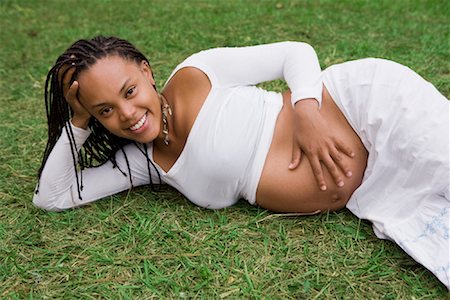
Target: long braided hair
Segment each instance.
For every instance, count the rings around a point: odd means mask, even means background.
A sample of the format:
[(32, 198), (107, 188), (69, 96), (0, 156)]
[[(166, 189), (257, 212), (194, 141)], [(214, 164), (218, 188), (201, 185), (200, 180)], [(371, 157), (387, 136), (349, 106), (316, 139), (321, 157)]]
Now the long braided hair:
[[(115, 158), (116, 151), (122, 151), (127, 165), (129, 178), (132, 185), (129, 163), (126, 154), (123, 149), (125, 145), (136, 142), (127, 139), (115, 136), (104, 127), (92, 116), (87, 127), (92, 131), (80, 151), (76, 154), (75, 141), (72, 129), (68, 123), (73, 115), (73, 111), (63, 95), (63, 79), (71, 68), (75, 68), (69, 83), (69, 87), (77, 79), (79, 74), (94, 64), (100, 59), (113, 55), (139, 63), (143, 61), (149, 63), (147, 59), (136, 47), (126, 40), (115, 37), (108, 37), (98, 36), (88, 40), (82, 39), (77, 41), (71, 46), (57, 59), (55, 64), (48, 73), (45, 84), (45, 100), (48, 128), (48, 139), (38, 174), (40, 178), (46, 162), (57, 141), (62, 133), (63, 127), (67, 131), (72, 151), (72, 156), (75, 169), (78, 192), (81, 201), (82, 181), (82, 172), (84, 168), (99, 166), (110, 160), (114, 167), (118, 167)], [(156, 172), (161, 183), (160, 174), (149, 158), (146, 144), (142, 144), (142, 149), (136, 144), (146, 157), (151, 187), (154, 189), (151, 173), (151, 165)], [(123, 175), (128, 176), (125, 172), (119, 169)], [(79, 176), (77, 170), (78, 166), (80, 170)]]

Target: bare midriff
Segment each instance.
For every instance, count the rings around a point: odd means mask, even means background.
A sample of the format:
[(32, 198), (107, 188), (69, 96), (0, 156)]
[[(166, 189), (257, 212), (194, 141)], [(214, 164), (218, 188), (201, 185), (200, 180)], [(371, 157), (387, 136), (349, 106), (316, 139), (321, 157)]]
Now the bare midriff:
[(258, 205), (269, 210), (278, 212), (313, 213), (320, 211), (333, 211), (344, 207), (352, 194), (361, 183), (367, 160), (367, 152), (360, 140), (324, 86), (322, 96), (322, 106), (320, 110), (321, 115), (327, 120), (335, 135), (344, 141), (354, 151), (355, 156), (351, 158), (342, 154), (353, 174), (350, 178), (341, 173), (344, 183), (344, 187), (338, 187), (325, 167), (322, 167), (327, 185), (327, 191), (320, 190), (316, 181), (310, 164), (305, 154), (302, 153), (300, 165), (294, 170), (288, 170), (292, 157), (294, 126), (294, 111), (291, 104), (289, 91), (283, 94), (283, 107), (277, 119), (273, 138), (264, 166), (257, 190), (256, 201)]

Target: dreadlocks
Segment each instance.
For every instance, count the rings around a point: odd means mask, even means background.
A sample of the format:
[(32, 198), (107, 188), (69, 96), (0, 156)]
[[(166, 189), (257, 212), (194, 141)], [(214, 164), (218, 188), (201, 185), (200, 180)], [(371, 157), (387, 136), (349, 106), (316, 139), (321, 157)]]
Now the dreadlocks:
[[(133, 45), (128, 41), (114, 37), (97, 36), (89, 40), (81, 39), (68, 48), (58, 59), (47, 75), (44, 93), (48, 127), (48, 139), (41, 165), (38, 171), (38, 176), (40, 177), (46, 162), (54, 146), (62, 133), (63, 128), (66, 128), (71, 146), (79, 197), (81, 201), (81, 192), (83, 188), (81, 175), (84, 168), (99, 166), (110, 160), (114, 167), (118, 167), (115, 158), (115, 152), (121, 150), (125, 156), (130, 182), (132, 184), (129, 164), (123, 148), (127, 144), (134, 143), (133, 141), (115, 136), (100, 124), (95, 118), (91, 117), (88, 126), (92, 132), (84, 144), (80, 152), (76, 154), (75, 141), (71, 126), (67, 125), (73, 115), (73, 111), (63, 95), (63, 79), (70, 69), (75, 68), (69, 82), (69, 86), (76, 80), (80, 72), (87, 69), (101, 59), (108, 56), (116, 55), (125, 59), (139, 63), (143, 61), (148, 62), (147, 58)], [(155, 169), (159, 178), (160, 174), (148, 157), (146, 144), (143, 152), (147, 159), (151, 188), (154, 190), (151, 174), (151, 165)], [(80, 178), (77, 171), (77, 155), (80, 172)], [(119, 169), (124, 176), (128, 175)]]

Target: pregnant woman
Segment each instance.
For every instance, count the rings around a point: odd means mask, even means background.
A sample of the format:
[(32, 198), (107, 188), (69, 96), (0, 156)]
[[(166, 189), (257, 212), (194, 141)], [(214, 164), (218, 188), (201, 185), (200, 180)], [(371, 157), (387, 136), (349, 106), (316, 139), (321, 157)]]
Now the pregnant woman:
[[(60, 210), (80, 206), (135, 186), (150, 184), (152, 188), (161, 183), (172, 185), (198, 206), (216, 209), (233, 205), (241, 198), (272, 211), (310, 214), (348, 207), (358, 217), (371, 220), (377, 237), (394, 240), (415, 259), (433, 272), (446, 286), (450, 288), (449, 237), (449, 102), (429, 83), (408, 68), (393, 62), (379, 59), (366, 59), (335, 65), (321, 72), (317, 57), (312, 47), (304, 43), (286, 42), (248, 47), (211, 49), (192, 55), (176, 67), (160, 94), (156, 91), (154, 77), (148, 61), (130, 42), (113, 37), (97, 37), (90, 40), (79, 40), (61, 55), (47, 77), (46, 88), (46, 102), (49, 130), (49, 138), (40, 172), (40, 179), (33, 201), (39, 207), (49, 210)], [(286, 80), (290, 90), (282, 94), (264, 90), (254, 85), (279, 78)]]

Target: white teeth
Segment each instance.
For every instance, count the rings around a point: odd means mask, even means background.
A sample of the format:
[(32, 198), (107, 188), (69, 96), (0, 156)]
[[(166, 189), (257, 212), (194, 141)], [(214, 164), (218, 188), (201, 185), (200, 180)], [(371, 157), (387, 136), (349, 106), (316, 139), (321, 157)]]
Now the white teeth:
[(146, 120), (146, 114), (144, 114), (144, 116), (134, 125), (130, 127), (130, 130), (134, 131), (140, 129), (145, 122)]

